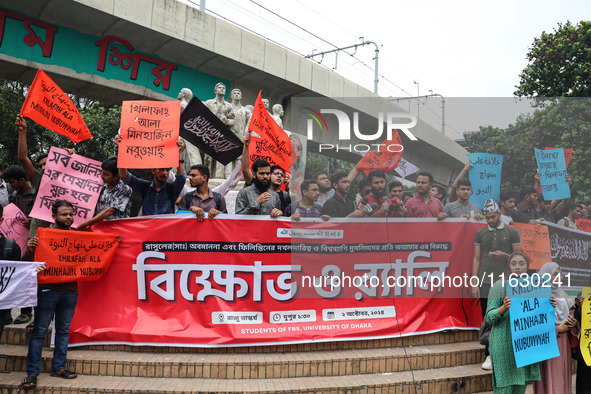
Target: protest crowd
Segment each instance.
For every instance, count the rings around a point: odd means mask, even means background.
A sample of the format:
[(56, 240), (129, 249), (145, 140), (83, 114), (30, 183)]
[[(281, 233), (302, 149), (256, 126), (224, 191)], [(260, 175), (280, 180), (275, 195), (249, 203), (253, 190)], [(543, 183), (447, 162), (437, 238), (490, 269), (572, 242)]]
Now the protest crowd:
[[(551, 302), (555, 309), (555, 332), (560, 352), (558, 357), (517, 368), (512, 348), (509, 312), (512, 301), (498, 277), (510, 274), (528, 274), (529, 256), (521, 251), (519, 232), (512, 225), (519, 223), (541, 225), (551, 223), (577, 230), (581, 219), (591, 220), (591, 200), (547, 199), (540, 192), (541, 174), (536, 175), (534, 184), (521, 187), (519, 191), (501, 189), (498, 200), (489, 198), (482, 207), (470, 201), (473, 191), (468, 175), (472, 165), (468, 162), (449, 190), (435, 183), (430, 172), (418, 171), (415, 193), (405, 192), (401, 180), (390, 181), (382, 169), (373, 169), (362, 176), (358, 167), (349, 172), (337, 171), (331, 174), (320, 172), (292, 181), (289, 168), (261, 159), (250, 160), (251, 132), (244, 133), (242, 157), (236, 169), (218, 187), (209, 187), (213, 168), (206, 164), (195, 164), (185, 169), (184, 152), (187, 144), (180, 137), (175, 143), (178, 150), (178, 168), (151, 168), (152, 179), (142, 179), (118, 165), (117, 156), (99, 158), (101, 184), (97, 186), (98, 198), (94, 209), (82, 223), (72, 226), (79, 208), (60, 196), (59, 187), (55, 185), (52, 196), (40, 202), (51, 210), (51, 220), (31, 216), (43, 179), (53, 176), (45, 171), (48, 161), (69, 161), (68, 156), (76, 155), (73, 149), (50, 156), (41, 152), (29, 152), (27, 146), (27, 120), (19, 114), (15, 123), (18, 130), (18, 163), (0, 163), (0, 218), (5, 207), (12, 203), (24, 214), (23, 224), (29, 231), (26, 251), (21, 253), (19, 246), (9, 238), (0, 235), (1, 260), (33, 261), (39, 242), (38, 229), (51, 228), (63, 231), (89, 231), (99, 221), (130, 218), (134, 192), (141, 198), (140, 215), (145, 216), (192, 212), (198, 221), (218, 220), (228, 213), (227, 194), (243, 178), (244, 184), (236, 196), (235, 214), (267, 216), (270, 220), (285, 216), (297, 222), (316, 217), (327, 222), (336, 219), (366, 220), (370, 218), (434, 218), (440, 221), (456, 218), (482, 222), (483, 227), (477, 231), (474, 240), (474, 256), (471, 275), (485, 279), (469, 290), (472, 297), (480, 300), (484, 327), (488, 323), (485, 369), (492, 369), (495, 393), (524, 393), (528, 383), (534, 382), (535, 393), (570, 393), (572, 374), (570, 357), (577, 357), (574, 350), (581, 334), (581, 309), (584, 297), (571, 298), (558, 286), (553, 286)], [(70, 323), (75, 312), (78, 290), (77, 282), (39, 283), (37, 306), (20, 308), (14, 320), (10, 310), (3, 310), (0, 316), (0, 336), (5, 325), (26, 323), (31, 334), (27, 359), (27, 374), (22, 383), (22, 389), (35, 389), (40, 369), (42, 345), (53, 316), (56, 335), (51, 376), (67, 379), (77, 378), (77, 373), (65, 368)], [(577, 393), (591, 393), (591, 375), (589, 367), (579, 358), (577, 373)], [(560, 282), (560, 266), (549, 261), (538, 272)], [(116, 134), (113, 139), (119, 147), (122, 143), (122, 134)], [(290, 186), (295, 183), (299, 189), (296, 193), (290, 192)], [(42, 272), (47, 266), (39, 266), (36, 272)]]

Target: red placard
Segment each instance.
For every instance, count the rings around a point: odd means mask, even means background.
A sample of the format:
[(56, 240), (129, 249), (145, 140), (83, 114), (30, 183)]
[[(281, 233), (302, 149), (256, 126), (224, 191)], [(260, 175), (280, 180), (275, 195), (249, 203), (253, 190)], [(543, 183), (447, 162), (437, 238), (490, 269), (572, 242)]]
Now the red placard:
[(530, 269), (539, 269), (546, 263), (552, 260), (552, 255), (548, 227), (546, 226), (536, 224), (514, 223), (512, 226), (516, 228), (520, 235), (520, 243), (522, 251), (530, 258)]
[(31, 119), (42, 126), (67, 137), (75, 143), (91, 138), (92, 136), (80, 113), (69, 97), (40, 68), (37, 73), (21, 109), (20, 114)]
[(577, 219), (576, 222), (579, 230), (587, 232), (591, 232), (591, 220), (587, 219)]
[(179, 136), (180, 114), (180, 101), (123, 101), (121, 116), (120, 132), (122, 137), (118, 151), (118, 166), (122, 168), (163, 168), (178, 167), (179, 157), (177, 143)]
[(381, 170), (386, 173), (395, 169), (399, 164), (403, 151), (403, 145), (397, 130), (393, 130), (392, 136), (392, 140), (384, 140), (379, 146), (377, 150), (367, 152), (362, 159), (357, 165), (356, 168), (361, 169), (367, 176), (372, 170), (376, 169)]
[(47, 269), (37, 276), (39, 283), (54, 283), (84, 281), (92, 281), (100, 278), (109, 268), (114, 255), (119, 245), (117, 234), (104, 233), (98, 234), (87, 232), (46, 228), (39, 228), (37, 233), (38, 243), (35, 252), (35, 261), (47, 263)]
[[(93, 230), (120, 233), (122, 242), (109, 271), (99, 281), (80, 283), (78, 304), (71, 328), (70, 344), (100, 343), (123, 343), (202, 346), (244, 345), (396, 336), (455, 328), (476, 328), (480, 326), (481, 312), (476, 299), (470, 299), (462, 281), (471, 270), (474, 233), (484, 224), (457, 220), (441, 222), (429, 219), (410, 221), (359, 220), (293, 224), (285, 220), (240, 217), (199, 222), (193, 218), (142, 218), (104, 221), (93, 226)], [(458, 279), (440, 291), (421, 288), (386, 278), (437, 275), (442, 273)], [(343, 278), (342, 286), (313, 282), (329, 274)], [(348, 285), (345, 277), (374, 278), (367, 282)]]
[(292, 148), (290, 139), (286, 132), (278, 126), (266, 109), (261, 98), (261, 91), (259, 94), (255, 103), (253, 112), (249, 126), (249, 132), (255, 132), (261, 137), (251, 136), (249, 148), (250, 164), (259, 158), (267, 161), (272, 165), (276, 164), (282, 167), (288, 173), (290, 173)]

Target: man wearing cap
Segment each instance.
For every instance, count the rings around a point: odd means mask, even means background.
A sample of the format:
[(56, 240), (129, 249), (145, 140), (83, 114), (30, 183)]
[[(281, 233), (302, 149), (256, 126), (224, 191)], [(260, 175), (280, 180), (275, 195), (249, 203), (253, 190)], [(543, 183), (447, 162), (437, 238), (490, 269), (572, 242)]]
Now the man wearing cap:
[[(504, 224), (500, 219), (501, 216), (498, 204), (494, 200), (490, 199), (485, 202), (483, 211), (487, 226), (477, 231), (474, 240), (474, 252), (471, 284), (471, 296), (480, 299), (483, 318), (486, 312), (487, 300), (490, 289), (493, 283), (497, 281), (501, 275), (507, 271), (507, 262), (511, 253), (521, 251), (520, 242), (520, 237), (518, 231), (514, 228)], [(485, 350), (487, 357), (482, 366), (483, 369), (492, 369), (487, 345)]]

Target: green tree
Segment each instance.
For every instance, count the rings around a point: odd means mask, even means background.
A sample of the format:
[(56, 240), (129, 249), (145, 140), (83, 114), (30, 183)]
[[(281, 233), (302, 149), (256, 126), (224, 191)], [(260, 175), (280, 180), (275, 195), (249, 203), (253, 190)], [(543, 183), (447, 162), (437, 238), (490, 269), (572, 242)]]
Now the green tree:
[(539, 38), (535, 38), (533, 43), (526, 56), (529, 63), (520, 75), (520, 82), (514, 94), (518, 96), (547, 97), (587, 97), (591, 96), (591, 42), (591, 21), (582, 21), (574, 26), (568, 21), (565, 25), (560, 24), (552, 33), (543, 33)]
[(489, 127), (481, 127), (479, 131), (466, 136), (467, 151), (504, 154), (501, 189), (515, 189), (527, 184), (531, 185), (537, 168), (534, 152), (534, 148), (542, 149), (546, 147), (574, 149), (568, 172), (572, 179), (571, 194), (574, 201), (591, 197), (591, 180), (588, 176), (588, 168), (591, 161), (591, 150), (587, 148), (591, 145), (591, 99), (573, 98), (562, 98), (554, 103), (536, 111), (532, 115), (520, 117), (514, 125), (510, 125), (505, 129)]

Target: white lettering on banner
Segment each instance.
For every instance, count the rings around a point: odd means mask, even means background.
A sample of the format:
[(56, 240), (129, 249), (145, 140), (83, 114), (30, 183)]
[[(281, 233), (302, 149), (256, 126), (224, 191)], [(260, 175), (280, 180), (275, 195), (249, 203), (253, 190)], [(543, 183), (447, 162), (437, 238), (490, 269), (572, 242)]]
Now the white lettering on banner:
[(243, 312), (234, 312), (218, 311), (214, 311), (211, 315), (213, 324), (263, 324), (263, 313), (259, 311)]
[[(381, 297), (388, 297), (392, 287), (395, 287), (395, 296), (400, 296), (402, 292), (401, 288), (406, 288), (406, 295), (410, 296), (414, 295), (415, 287), (425, 291), (429, 290), (431, 278), (436, 277), (440, 279), (437, 283), (442, 283), (442, 280), (450, 263), (448, 262), (429, 262), (423, 263), (415, 262), (415, 259), (420, 257), (427, 258), (431, 258), (431, 253), (424, 251), (414, 251), (408, 255), (408, 262), (405, 262), (401, 259), (396, 259), (394, 264), (355, 264), (355, 270), (364, 271), (370, 271), (366, 274), (369, 280), (357, 287), (364, 293), (370, 297), (376, 298), (378, 286), (367, 286), (366, 284), (371, 282), (371, 277), (378, 277), (381, 270), (381, 282), (383, 286)], [(424, 271), (415, 276), (414, 272), (416, 268)], [(439, 286), (437, 292), (441, 292), (444, 286)], [(356, 295), (357, 300), (361, 298), (361, 294)], [(402, 270), (406, 270), (406, 275), (402, 275)], [(395, 278), (394, 282), (389, 278)], [(434, 270), (433, 272), (426, 270)]]
[[(137, 272), (138, 300), (147, 300), (147, 281), (146, 272), (165, 272), (150, 281), (150, 290), (167, 301), (175, 301), (175, 271), (181, 271), (179, 282), (181, 295), (188, 301), (194, 301), (194, 296), (189, 290), (189, 277), (193, 271), (202, 273), (195, 277), (195, 282), (204, 288), (197, 293), (197, 301), (204, 301), (206, 297), (211, 296), (218, 297), (226, 301), (234, 301), (238, 298), (244, 298), (249, 292), (249, 284), (245, 279), (235, 276), (236, 273), (248, 273), (253, 275), (252, 282), (252, 295), (253, 301), (260, 302), (262, 298), (263, 277), (264, 273), (280, 273), (276, 279), (267, 279), (265, 283), (267, 292), (273, 299), (280, 301), (289, 301), (297, 295), (297, 282), (293, 280), (292, 272), (301, 272), (301, 265), (263, 265), (261, 261), (255, 261), (253, 266), (218, 264), (146, 264), (146, 260), (151, 259), (167, 260), (165, 253), (153, 251), (139, 253), (132, 269)], [(212, 288), (212, 281), (219, 286), (225, 288), (225, 291)], [(166, 290), (161, 286), (165, 284)]]
[(330, 230), (308, 229), (301, 229), (277, 228), (277, 238), (292, 238), (315, 239), (342, 239), (344, 235), (344, 230)]
[(383, 307), (350, 308), (341, 308), (323, 309), (322, 314), (324, 321), (339, 320), (356, 320), (365, 319), (388, 318), (396, 317), (396, 310), (394, 306), (385, 306)]
[(279, 311), (271, 311), (269, 314), (269, 321), (271, 324), (288, 323), (315, 322), (316, 320), (316, 310), (312, 309), (307, 310), (301, 310)]

